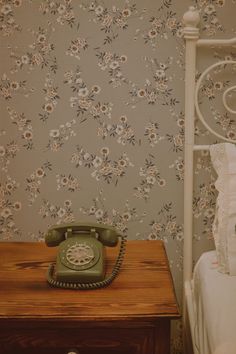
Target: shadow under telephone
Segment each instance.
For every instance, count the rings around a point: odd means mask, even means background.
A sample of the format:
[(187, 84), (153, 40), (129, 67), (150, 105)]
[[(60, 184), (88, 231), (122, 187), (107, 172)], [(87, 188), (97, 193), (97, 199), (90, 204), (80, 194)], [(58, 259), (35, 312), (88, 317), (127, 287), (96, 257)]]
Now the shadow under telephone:
[[(94, 223), (70, 223), (51, 227), (46, 234), (45, 239), (47, 246), (52, 247), (60, 245), (56, 261), (56, 266), (50, 265), (47, 276), (47, 280), (50, 285), (67, 289), (95, 289), (109, 285), (117, 275), (120, 269), (123, 259), (125, 251), (125, 236), (119, 235), (113, 227), (106, 225)], [(121, 237), (120, 248), (118, 256), (111, 274), (105, 278), (105, 251), (104, 246), (113, 247), (117, 245), (119, 237)]]

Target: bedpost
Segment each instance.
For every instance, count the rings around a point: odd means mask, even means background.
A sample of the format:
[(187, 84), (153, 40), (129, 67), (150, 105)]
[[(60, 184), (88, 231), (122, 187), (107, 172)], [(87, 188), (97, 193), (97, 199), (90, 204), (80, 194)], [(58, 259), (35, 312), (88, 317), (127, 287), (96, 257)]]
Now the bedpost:
[(190, 281), (192, 276), (192, 249), (193, 227), (193, 162), (194, 140), (194, 131), (195, 107), (194, 103), (195, 93), (196, 54), (197, 41), (199, 37), (199, 32), (198, 25), (200, 21), (199, 13), (192, 5), (184, 15), (183, 20), (184, 25), (183, 34), (186, 43), (185, 66), (185, 130), (184, 159), (185, 163), (184, 174), (184, 235), (183, 258), (183, 334), (184, 350), (187, 354), (186, 344), (187, 310), (186, 311), (185, 285), (186, 281)]

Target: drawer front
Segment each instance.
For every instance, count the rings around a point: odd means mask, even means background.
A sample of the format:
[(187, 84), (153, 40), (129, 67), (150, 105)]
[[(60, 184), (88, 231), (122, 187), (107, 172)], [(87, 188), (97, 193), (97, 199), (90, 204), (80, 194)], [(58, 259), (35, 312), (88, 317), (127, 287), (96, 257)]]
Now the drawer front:
[(83, 354), (152, 354), (154, 345), (154, 334), (152, 328), (99, 328), (80, 329), (78, 330), (74, 329), (48, 330), (43, 329), (33, 330), (28, 330), (6, 331), (2, 330), (0, 334), (1, 354), (66, 354), (70, 353)]

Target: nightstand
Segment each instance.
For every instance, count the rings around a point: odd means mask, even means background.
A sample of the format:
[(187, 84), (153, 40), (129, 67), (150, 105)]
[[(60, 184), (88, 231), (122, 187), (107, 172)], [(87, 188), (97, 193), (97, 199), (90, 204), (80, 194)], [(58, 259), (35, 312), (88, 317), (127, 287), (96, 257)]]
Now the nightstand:
[[(124, 262), (121, 270), (118, 276), (109, 287), (96, 290), (64, 290), (50, 287), (46, 281), (46, 271), (50, 263), (55, 261), (57, 248), (49, 248), (43, 243), (0, 243), (0, 354), (66, 354), (71, 352), (81, 354), (168, 354), (170, 345), (170, 321), (179, 317), (179, 312), (165, 250), (162, 241), (128, 241)], [(107, 263), (108, 271), (112, 268), (118, 249), (107, 248)]]

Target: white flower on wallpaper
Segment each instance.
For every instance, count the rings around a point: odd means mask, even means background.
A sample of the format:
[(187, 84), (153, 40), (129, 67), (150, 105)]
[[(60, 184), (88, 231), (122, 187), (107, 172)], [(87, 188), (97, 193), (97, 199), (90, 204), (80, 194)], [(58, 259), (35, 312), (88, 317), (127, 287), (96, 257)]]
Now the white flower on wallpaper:
[(62, 149), (64, 145), (71, 137), (75, 137), (76, 133), (74, 125), (76, 124), (76, 120), (74, 119), (73, 120), (65, 122), (64, 124), (60, 124), (59, 127), (54, 128), (49, 131), (49, 140), (47, 145), (47, 149), (52, 151), (53, 152), (57, 152), (61, 149)]
[(14, 110), (7, 106), (7, 110), (13, 125), (17, 127), (18, 130), (20, 135), (19, 136), (22, 142), (22, 146), (28, 150), (32, 150), (34, 146), (33, 143), (33, 128), (31, 123), (31, 119), (27, 119), (24, 112), (20, 113), (18, 113)]
[(40, 120), (44, 122), (49, 119), (50, 116), (54, 111), (57, 105), (60, 98), (58, 94), (58, 87), (54, 85), (54, 81), (51, 77), (48, 73), (45, 79), (44, 89), (43, 87), (44, 99), (45, 102), (42, 106), (43, 113), (39, 113)]
[(74, 57), (79, 60), (80, 58), (80, 53), (82, 50), (86, 50), (88, 47), (88, 43), (86, 39), (78, 37), (78, 38), (71, 40), (70, 46), (69, 47), (66, 52), (66, 56), (67, 55)]
[(148, 142), (152, 148), (153, 147), (160, 141), (163, 140), (164, 137), (160, 136), (159, 131), (159, 126), (158, 122), (150, 122), (145, 126), (145, 130), (144, 135), (148, 141)]
[(83, 79), (82, 74), (78, 66), (75, 71), (69, 71), (64, 74), (64, 83), (70, 86), (70, 88), (73, 94), (70, 98), (70, 107), (76, 110), (76, 116), (79, 117), (81, 123), (86, 121), (90, 117), (100, 121), (103, 117), (111, 118), (111, 113), (113, 104), (110, 102), (102, 102), (96, 98), (101, 91), (101, 87), (95, 83), (89, 87)]
[(42, 203), (38, 212), (39, 214), (43, 219), (50, 218), (50, 224), (53, 224), (70, 223), (76, 220), (75, 219), (73, 212), (72, 205), (72, 201), (69, 199), (63, 200), (65, 201), (61, 204), (57, 204), (53, 203), (49, 200), (44, 198), (42, 201)]
[(75, 16), (72, 4), (72, 0), (67, 0), (60, 3), (60, 1), (56, 2), (49, 0), (44, 0), (40, 5), (39, 10), (43, 15), (47, 15), (49, 14), (54, 16), (55, 18), (55, 23), (57, 23), (61, 25), (67, 25), (72, 28), (74, 27), (76, 23), (77, 23), (77, 27), (78, 29), (78, 24)]
[(213, 180), (210, 184), (202, 183), (199, 185), (199, 189), (197, 194), (194, 198), (193, 203), (193, 214), (196, 219), (200, 218), (201, 216), (204, 226), (204, 230), (203, 228), (202, 234), (206, 236), (210, 239), (212, 238), (212, 224), (214, 219), (216, 202), (215, 201), (216, 196), (216, 192), (214, 184)]
[(98, 64), (99, 68), (103, 71), (107, 71), (110, 77), (108, 83), (112, 85), (113, 89), (122, 85), (122, 83), (129, 83), (128, 79), (126, 78), (122, 72), (122, 65), (127, 62), (128, 58), (125, 54), (120, 55), (116, 53), (113, 53), (109, 51), (101, 51), (97, 50), (97, 54), (96, 55), (99, 61)]
[[(222, 93), (222, 90), (229, 86), (230, 82), (229, 80), (221, 82), (222, 81), (216, 81), (209, 73), (207, 76), (207, 80), (205, 80), (203, 85), (200, 88), (200, 99), (203, 97), (207, 97), (210, 101), (216, 98), (216, 96), (220, 93)], [(219, 69), (215, 72), (219, 73)], [(222, 65), (222, 69), (224, 66), (225, 65)]]
[(165, 242), (166, 244), (171, 239), (175, 239), (179, 242), (183, 240), (183, 226), (178, 224), (176, 216), (173, 213), (173, 205), (172, 201), (167, 203), (166, 202), (158, 212), (156, 218), (150, 222), (151, 230), (151, 231), (148, 235), (148, 239), (151, 240), (161, 240)]
[(148, 158), (145, 159), (145, 163), (144, 166), (140, 167), (139, 174), (140, 178), (141, 176), (141, 182), (140, 180), (139, 186), (134, 187), (135, 192), (134, 193), (135, 196), (139, 198), (143, 199), (146, 201), (149, 199), (153, 190), (152, 190), (156, 185), (160, 187), (165, 187), (166, 183), (166, 179), (162, 178), (157, 165), (155, 163), (155, 159), (153, 155), (149, 154)]
[(178, 157), (174, 162), (174, 163), (169, 166), (170, 169), (174, 169), (177, 182), (178, 181), (183, 181), (184, 179), (184, 161), (182, 157)]
[(31, 205), (35, 202), (36, 198), (40, 195), (41, 191), (41, 187), (43, 179), (45, 179), (48, 173), (52, 171), (52, 164), (49, 162), (45, 162), (40, 166), (35, 169), (26, 179), (25, 184), (26, 182), (26, 186), (25, 191), (27, 192), (28, 196), (29, 205)]
[(143, 221), (146, 216), (146, 212), (144, 210), (141, 215), (138, 213), (137, 208), (131, 206), (129, 201), (125, 200), (122, 210), (119, 210), (115, 208), (110, 209), (104, 196), (104, 191), (100, 190), (99, 194), (95, 197), (93, 199), (92, 203), (88, 206), (84, 206), (80, 208), (81, 213), (89, 217), (95, 217), (96, 221), (113, 226), (123, 234), (127, 234), (128, 230), (129, 230), (128, 225), (133, 222), (143, 223)]
[(18, 144), (13, 140), (9, 142), (8, 142), (4, 145), (0, 145), (0, 163), (2, 171), (7, 172), (8, 172), (9, 166), (11, 162), (11, 160), (15, 158), (20, 150), (20, 148)]
[(27, 45), (28, 49), (27, 52), (23, 46), (9, 46), (10, 51), (10, 58), (14, 59), (14, 64), (11, 69), (11, 73), (17, 73), (19, 70), (26, 69), (29, 74), (33, 69), (38, 68), (45, 69), (43, 68), (48, 68), (51, 72), (55, 74), (58, 68), (57, 59), (55, 55), (55, 46), (50, 40), (50, 38), (55, 29), (49, 24), (48, 24), (47, 28), (40, 27), (36, 30), (32, 30), (30, 31), (34, 39), (33, 43)]
[(6, 182), (4, 186), (1, 187), (2, 192), (3, 196), (7, 195), (8, 196), (12, 195), (15, 190), (19, 187), (19, 181), (18, 183), (15, 179), (14, 181), (10, 176), (7, 176)]
[(184, 143), (184, 125), (185, 123), (184, 118), (184, 114), (182, 111), (178, 114), (174, 113), (172, 115), (176, 122), (175, 123), (175, 132), (171, 134), (169, 133), (166, 134), (166, 140), (170, 143), (170, 147), (173, 152), (179, 152), (183, 151)]
[(16, 227), (15, 218), (16, 214), (22, 209), (22, 203), (14, 198), (14, 193), (19, 188), (20, 184), (17, 180), (14, 180), (11, 176), (7, 175), (4, 183), (0, 182), (0, 226), (1, 224), (0, 233), (2, 240), (8, 240), (12, 239), (12, 235), (13, 231), (17, 237), (20, 237), (21, 233), (17, 226)]
[[(163, 4), (159, 9), (157, 5), (157, 9), (153, 16), (149, 17), (149, 18), (145, 23), (145, 29), (138, 29), (136, 36), (141, 36), (143, 39), (145, 44), (149, 45), (153, 48), (158, 48), (161, 40), (168, 40), (170, 35), (176, 39), (183, 37), (182, 36), (182, 24), (176, 16), (176, 12), (173, 12), (170, 8), (172, 4), (172, 1), (163, 1)], [(148, 22), (148, 27), (147, 25)]]
[(136, 19), (139, 15), (140, 17), (142, 12), (145, 12), (145, 10), (139, 13), (134, 2), (131, 5), (128, 1), (124, 1), (124, 5), (121, 9), (115, 4), (109, 3), (109, 6), (104, 6), (104, 2), (97, 0), (89, 3), (89, 5), (84, 5), (83, 9), (92, 15), (92, 20), (97, 24), (100, 31), (104, 34), (103, 45), (110, 44), (118, 38), (121, 31), (127, 30), (135, 18)]
[(77, 177), (73, 176), (70, 174), (68, 175), (62, 174), (60, 175), (56, 175), (57, 189), (58, 190), (64, 189), (70, 192), (76, 192), (80, 190), (80, 183)]
[(128, 144), (135, 145), (138, 143), (138, 140), (133, 129), (129, 123), (128, 124), (128, 119), (126, 115), (122, 115), (119, 119), (118, 123), (112, 123), (114, 124), (104, 122), (100, 124), (98, 129), (97, 132), (98, 136), (103, 138), (101, 139), (105, 140), (107, 137), (111, 137), (116, 139), (117, 143), (121, 144), (124, 146)]
[(98, 181), (103, 180), (109, 184), (112, 183), (115, 185), (117, 185), (120, 178), (125, 176), (127, 168), (134, 166), (127, 154), (123, 153), (119, 158), (115, 160), (111, 160), (110, 155), (109, 157), (110, 152), (109, 148), (105, 147), (101, 148), (99, 154), (89, 153), (91, 152), (86, 151), (83, 147), (77, 146), (76, 151), (72, 154), (71, 161), (77, 168), (82, 167), (86, 167), (92, 169), (91, 176)]
[(126, 102), (127, 106), (128, 105), (132, 104), (135, 109), (135, 105), (144, 101), (148, 104), (160, 104), (166, 106), (173, 107), (180, 102), (173, 94), (173, 90), (170, 86), (173, 79), (172, 75), (168, 75), (168, 70), (172, 67), (173, 57), (168, 57), (165, 62), (158, 62), (156, 58), (149, 58), (145, 56), (143, 61), (146, 62), (146, 67), (148, 67), (150, 71), (150, 75), (145, 81), (142, 86), (132, 82), (131, 87), (130, 96), (132, 97), (130, 101)]
[(21, 235), (21, 231), (16, 225), (14, 221), (14, 220), (16, 216), (17, 212), (21, 210), (21, 202), (17, 201), (12, 203), (12, 202), (8, 200), (4, 200), (1, 206), (0, 217), (0, 222), (1, 228), (0, 233), (2, 240), (6, 241), (10, 241), (12, 238), (12, 233), (18, 237), (20, 239)]
[(225, 112), (223, 113), (218, 110), (213, 107), (215, 106), (211, 106), (211, 110), (212, 116), (214, 119), (217, 125), (219, 125), (227, 138), (234, 140), (236, 140), (236, 131), (235, 120), (231, 118), (233, 117), (227, 112)]
[(183, 129), (180, 129), (180, 133), (174, 134), (167, 134), (167, 138), (169, 142), (170, 142), (172, 146), (172, 150), (177, 152), (182, 151), (183, 151), (184, 139), (184, 133)]
[(202, 19), (204, 24), (203, 29), (209, 36), (215, 35), (218, 31), (223, 31), (224, 29), (223, 25), (220, 22), (217, 16), (217, 12), (223, 7), (225, 6), (226, 2), (226, 0), (214, 0), (210, 3), (201, 0), (197, 0), (197, 4), (198, 4), (202, 11)]
[(0, 96), (6, 100), (9, 100), (19, 95), (22, 95), (27, 98), (34, 92), (34, 88), (30, 87), (29, 89), (27, 86), (27, 80), (23, 80), (17, 81), (19, 80), (12, 79), (5, 73), (4, 72), (0, 80)]
[(22, 0), (2, 0), (0, 6), (1, 4), (0, 11), (0, 32), (4, 37), (8, 37), (12, 36), (15, 32), (18, 32), (22, 30), (22, 25), (18, 24), (15, 18), (15, 12), (16, 12), (18, 8), (22, 6)]

